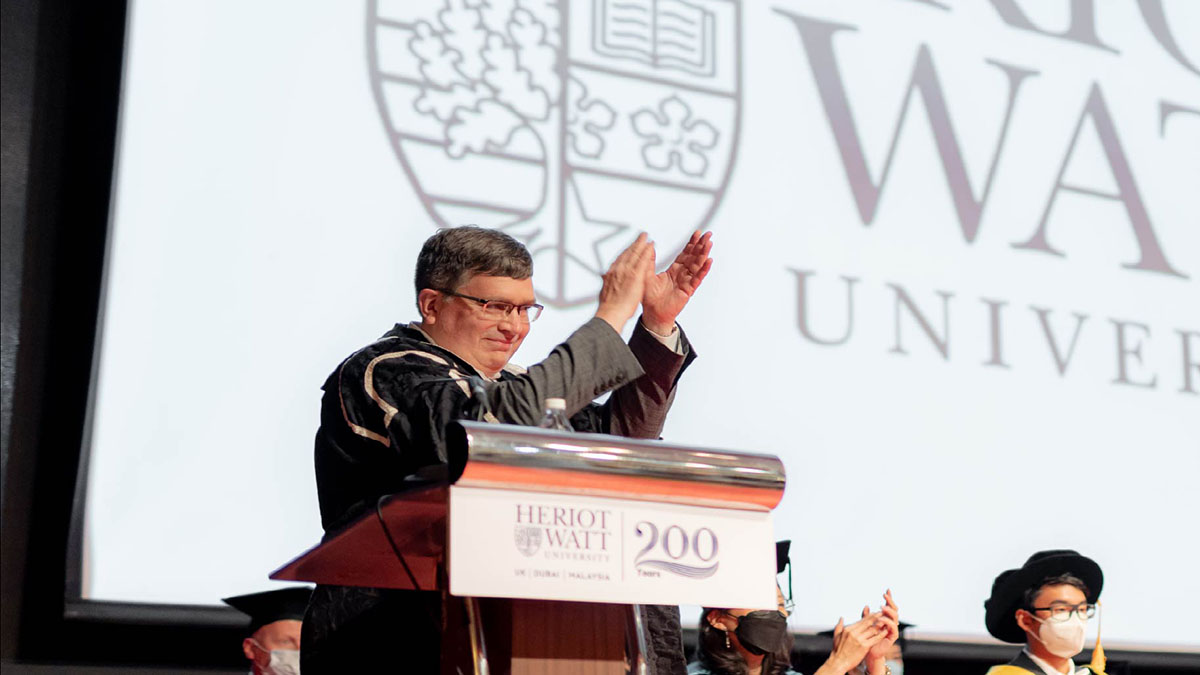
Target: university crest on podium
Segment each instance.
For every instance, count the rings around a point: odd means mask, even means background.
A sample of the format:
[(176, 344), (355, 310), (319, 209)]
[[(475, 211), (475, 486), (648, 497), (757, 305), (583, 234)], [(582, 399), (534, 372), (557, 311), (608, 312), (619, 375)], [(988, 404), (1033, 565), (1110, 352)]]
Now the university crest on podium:
[(591, 302), (600, 286), (600, 274), (640, 230), (659, 243), (659, 263), (667, 263), (693, 230), (707, 225), (724, 194), (736, 154), (741, 94), (740, 4), (735, 0), (373, 0), (368, 5), (367, 43), (372, 89), (393, 149), (427, 211), (440, 226), (473, 223), (502, 230), (525, 242), (535, 257), (539, 298), (553, 305), (568, 306)]
[(534, 555), (540, 549), (542, 537), (542, 532), (540, 528), (534, 526), (518, 525), (514, 529), (514, 542), (518, 550), (524, 555), (528, 557)]

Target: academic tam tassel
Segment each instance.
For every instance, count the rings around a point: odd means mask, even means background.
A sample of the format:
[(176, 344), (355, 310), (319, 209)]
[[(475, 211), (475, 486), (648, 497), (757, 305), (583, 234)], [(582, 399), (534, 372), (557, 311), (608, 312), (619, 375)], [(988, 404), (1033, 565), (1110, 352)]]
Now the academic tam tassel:
[[(1107, 662), (1101, 642), (1100, 635), (1102, 627), (1102, 607), (1100, 607), (1100, 618), (1097, 629), (1097, 638), (1091, 661), (1088, 667), (1091, 672), (1095, 675), (1107, 675), (1105, 671)], [(1100, 606), (1099, 601), (1096, 605)]]

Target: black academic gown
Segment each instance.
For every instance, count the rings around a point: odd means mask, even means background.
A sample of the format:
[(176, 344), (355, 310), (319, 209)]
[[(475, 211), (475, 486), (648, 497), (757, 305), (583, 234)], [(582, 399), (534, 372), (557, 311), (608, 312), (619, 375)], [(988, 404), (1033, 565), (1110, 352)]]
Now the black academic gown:
[[(315, 449), (316, 478), (323, 526), (328, 534), (375, 508), (379, 497), (403, 490), (412, 478), (446, 463), (446, 428), (452, 420), (481, 418), (485, 414), (462, 378), (479, 373), (453, 353), (434, 345), (421, 330), (399, 324), (380, 339), (348, 357), (326, 380)], [(487, 389), (489, 408), (486, 419), (511, 424), (536, 425), (542, 417), (545, 397), (565, 397), (575, 430), (647, 438), (658, 438), (680, 374), (695, 356), (685, 337), (681, 355), (666, 347), (638, 324), (628, 344), (604, 321), (593, 318), (529, 370), (506, 368)], [(314, 591), (302, 629), (302, 671), (308, 675), (356, 672), (437, 673), (442, 626), (441, 599), (437, 593), (320, 585)], [(682, 675), (685, 671), (677, 607), (645, 607), (652, 675)], [(610, 390), (613, 395), (601, 406), (591, 401)]]

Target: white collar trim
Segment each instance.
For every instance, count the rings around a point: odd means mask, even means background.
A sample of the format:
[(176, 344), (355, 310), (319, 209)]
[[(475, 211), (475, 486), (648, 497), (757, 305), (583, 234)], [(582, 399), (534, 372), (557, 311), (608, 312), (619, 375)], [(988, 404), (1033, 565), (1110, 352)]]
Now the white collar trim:
[[(1023, 651), (1032, 661), (1044, 671), (1045, 675), (1064, 675), (1048, 663), (1036, 656), (1026, 647)], [(1068, 659), (1068, 674), (1075, 673), (1076, 669), (1073, 659)]]

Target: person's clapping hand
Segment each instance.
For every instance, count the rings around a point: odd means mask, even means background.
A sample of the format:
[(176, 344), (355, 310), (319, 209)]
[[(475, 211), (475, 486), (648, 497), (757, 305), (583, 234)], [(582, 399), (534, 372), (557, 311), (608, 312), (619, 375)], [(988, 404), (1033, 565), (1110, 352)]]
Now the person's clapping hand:
[(711, 232), (702, 233), (694, 232), (673, 263), (662, 273), (654, 275), (654, 265), (646, 280), (642, 302), (643, 312), (642, 321), (647, 329), (661, 335), (669, 335), (674, 329), (676, 319), (700, 285), (711, 268), (712, 260), (709, 255), (712, 248)]
[(834, 629), (833, 650), (828, 660), (814, 675), (844, 675), (857, 667), (874, 647), (888, 636), (887, 617), (881, 612), (866, 613), (860, 621), (847, 625), (840, 618)]
[(635, 312), (645, 293), (646, 280), (654, 277), (654, 244), (648, 240), (646, 233), (641, 233), (636, 240), (617, 257), (603, 276), (603, 284), (599, 294), (599, 303), (595, 316), (606, 321), (619, 333)]
[[(890, 648), (899, 639), (899, 610), (893, 599), (890, 589), (885, 592), (884, 597), (885, 602), (880, 611), (881, 617), (877, 625), (886, 627), (887, 633), (883, 638), (869, 649), (866, 659), (868, 675), (884, 675), (887, 669), (885, 662)], [(865, 618), (869, 613), (869, 607), (864, 607), (862, 616)]]

